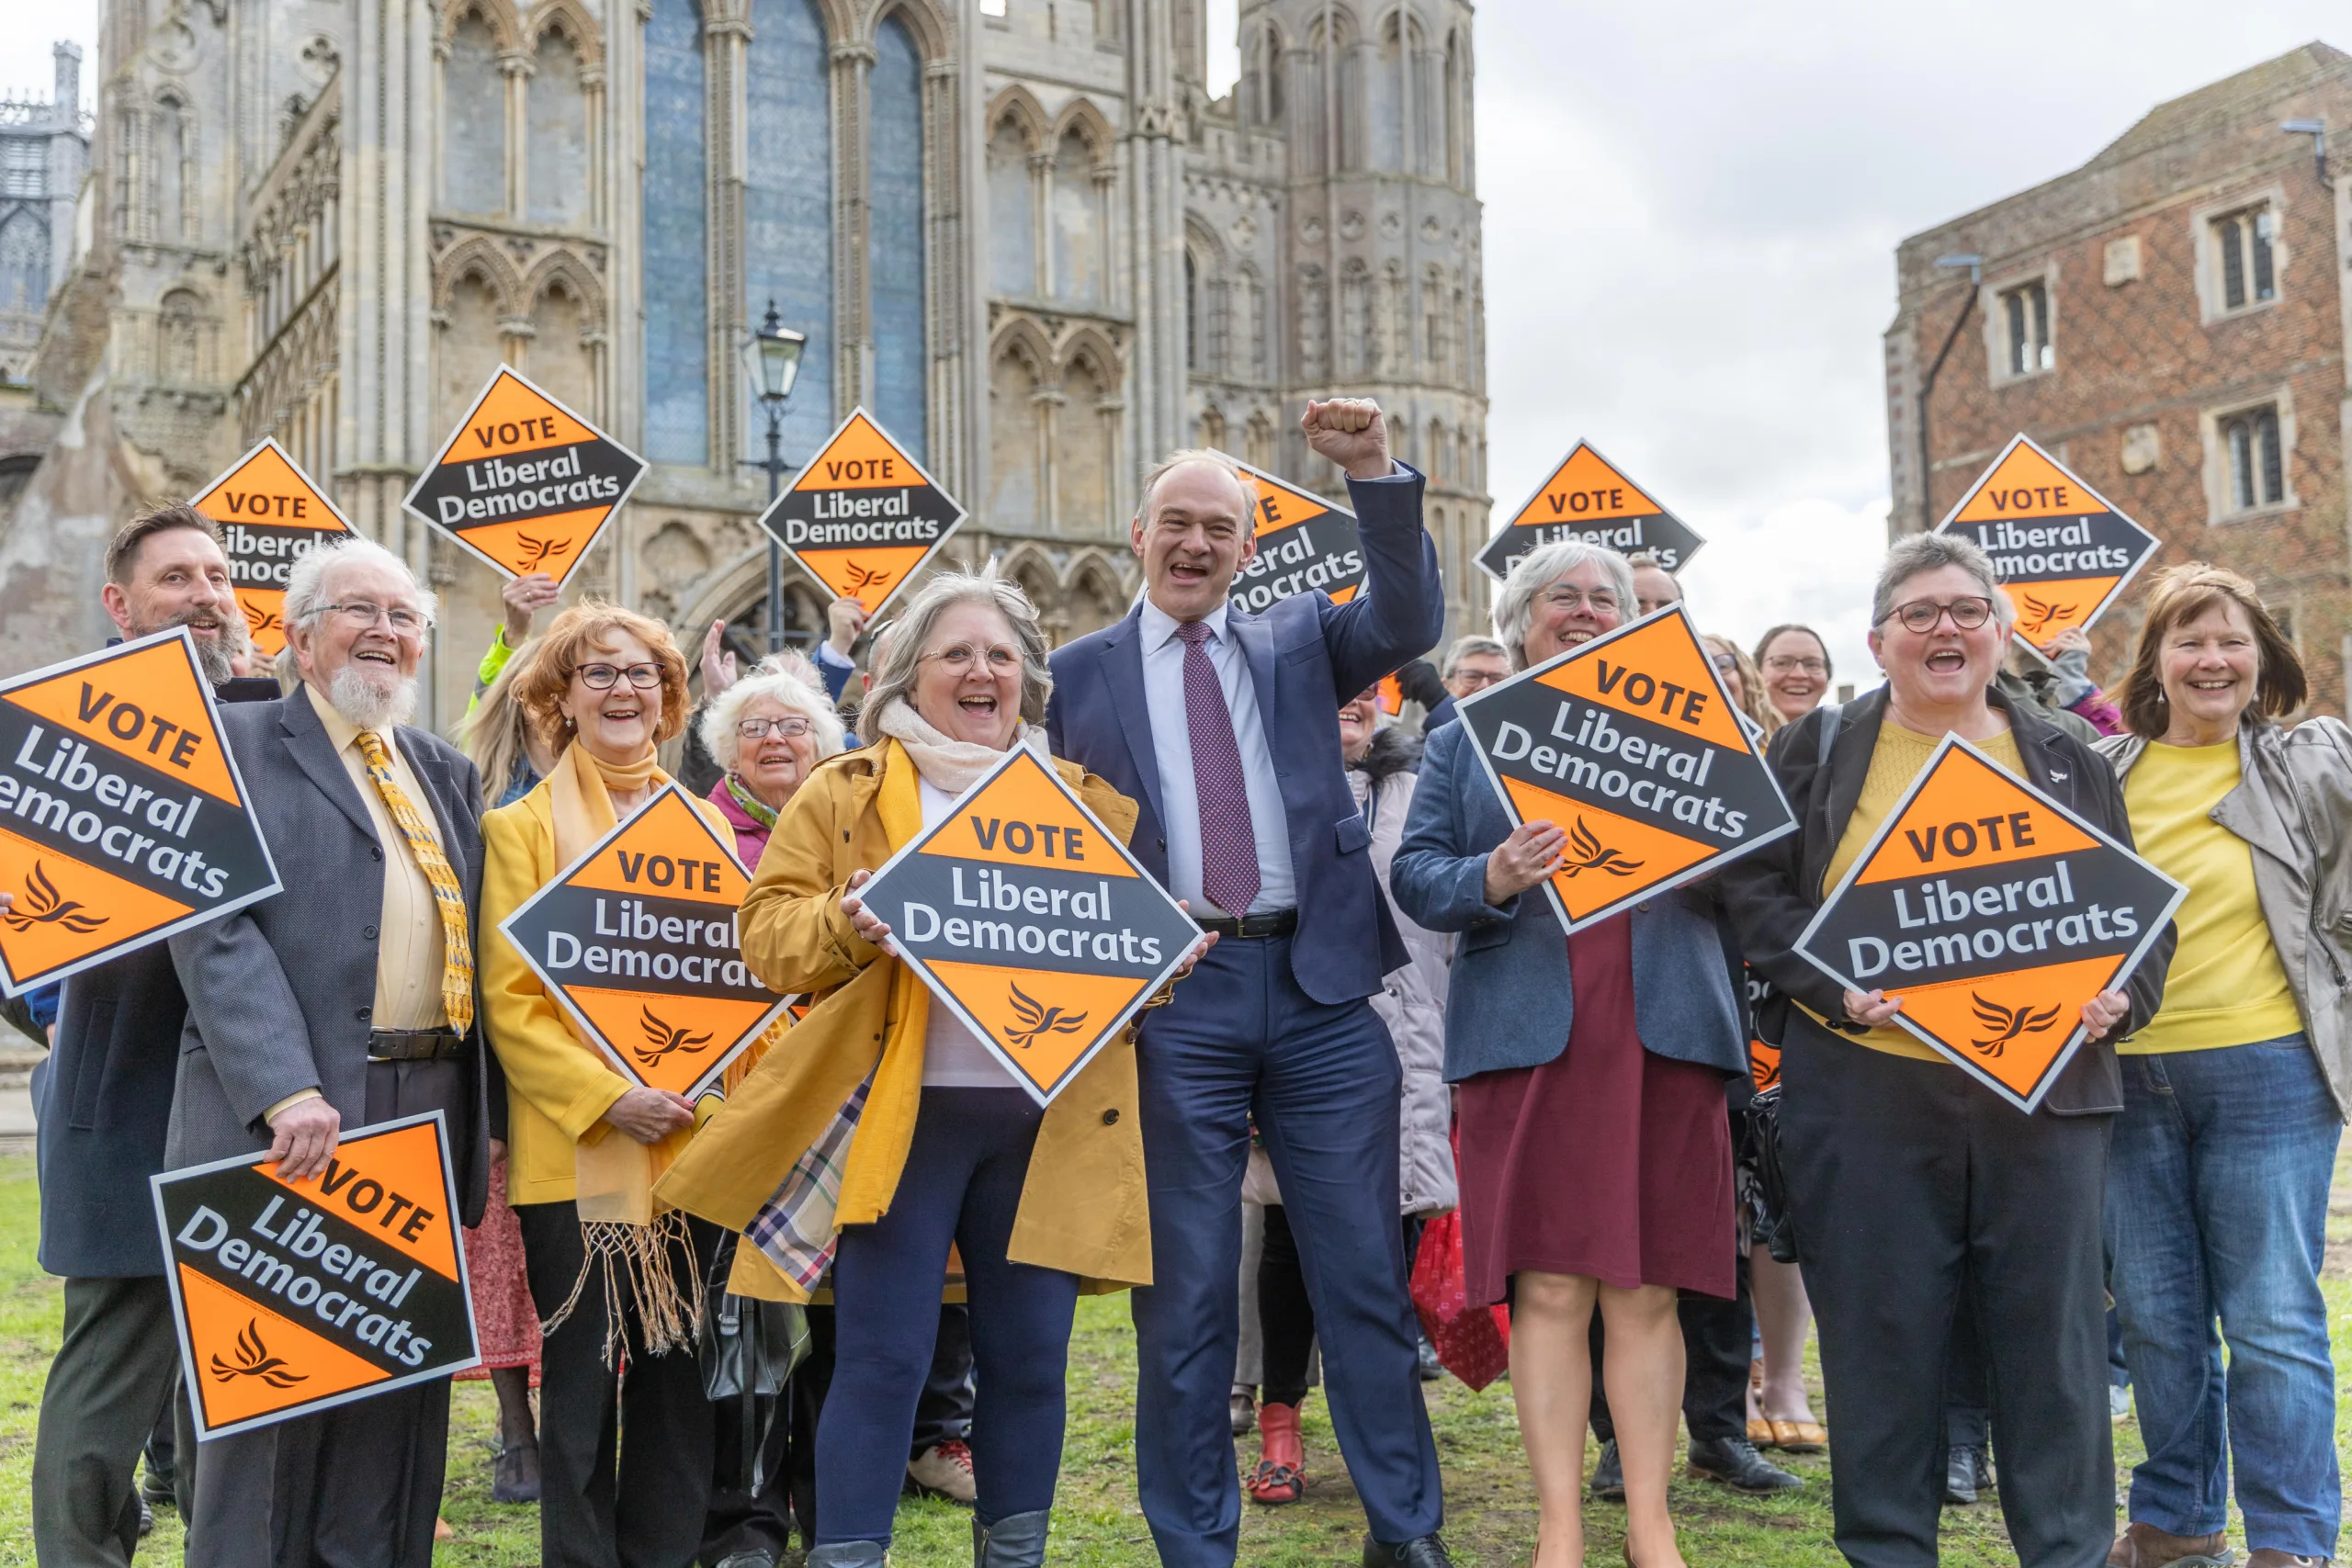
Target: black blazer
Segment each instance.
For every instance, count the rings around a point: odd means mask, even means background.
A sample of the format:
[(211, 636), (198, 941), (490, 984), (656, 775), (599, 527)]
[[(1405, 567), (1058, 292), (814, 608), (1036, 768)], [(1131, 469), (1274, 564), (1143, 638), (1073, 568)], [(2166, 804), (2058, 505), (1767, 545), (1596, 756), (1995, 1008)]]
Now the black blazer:
[[(61, 1000), (53, 1052), (36, 1077), (40, 1218), (40, 1263), (51, 1274), (74, 1279), (161, 1276), (164, 1265), (148, 1179), (164, 1168), (164, 1148), (187, 1005), (167, 944), (159, 942), (67, 979)], [(273, 701), (280, 694), (274, 680), (232, 680), (215, 689), (222, 703)]]
[[(1821, 901), (1822, 881), (1861, 794), (1884, 715), (1887, 691), (1883, 687), (1844, 705), (1838, 732), (1826, 768), (1818, 761), (1825, 710), (1816, 710), (1779, 731), (1767, 757), (1799, 820), (1799, 829), (1733, 863), (1721, 874), (1725, 896), (1747, 963), (1771, 982), (1781, 995), (1762, 1005), (1758, 1021), (1761, 1038), (1777, 1043), (1791, 998), (1849, 1032), (1860, 1032), (1845, 1021), (1842, 987), (1792, 950)], [(1988, 691), (1988, 702), (2007, 715), (2028, 782), (2129, 848), (2133, 842), (2120, 784), (2103, 757), (1996, 688)], [(2131, 1012), (2105, 1040), (2080, 1048), (2042, 1101), (2042, 1110), (2060, 1116), (2120, 1111), (2122, 1087), (2113, 1042), (2143, 1027), (2157, 1012), (2177, 933), (2170, 921), (2124, 985)]]

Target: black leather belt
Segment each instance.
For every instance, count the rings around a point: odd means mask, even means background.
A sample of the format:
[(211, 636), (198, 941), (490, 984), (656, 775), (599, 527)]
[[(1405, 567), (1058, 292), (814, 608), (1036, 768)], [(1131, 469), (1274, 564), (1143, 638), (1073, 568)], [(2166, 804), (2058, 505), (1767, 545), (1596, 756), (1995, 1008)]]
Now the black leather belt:
[(1297, 925), (1297, 910), (1294, 908), (1247, 916), (1238, 919), (1227, 918), (1199, 919), (1196, 923), (1205, 931), (1216, 933), (1222, 940), (1254, 940), (1290, 935), (1295, 931)]
[(458, 1054), (464, 1042), (452, 1029), (445, 1028), (416, 1031), (373, 1031), (367, 1058), (371, 1062), (426, 1061), (454, 1057)]

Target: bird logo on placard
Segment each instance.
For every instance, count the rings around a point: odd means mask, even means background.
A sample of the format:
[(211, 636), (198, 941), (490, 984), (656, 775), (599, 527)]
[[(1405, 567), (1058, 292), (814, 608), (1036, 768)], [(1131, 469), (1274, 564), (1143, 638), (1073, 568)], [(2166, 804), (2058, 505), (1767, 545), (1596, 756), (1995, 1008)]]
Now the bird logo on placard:
[(2018, 629), (2030, 640), (2040, 640), (2043, 635), (2059, 626), (2061, 623), (2073, 620), (2078, 613), (2079, 606), (2063, 604), (2047, 603), (2030, 593), (2020, 594), (2027, 615)]
[(1086, 1012), (1066, 1013), (1060, 1006), (1045, 1007), (1028, 996), (1016, 984), (1009, 986), (1011, 1005), (1021, 1024), (1020, 1028), (1006, 1031), (1006, 1039), (1022, 1049), (1027, 1049), (1044, 1035), (1073, 1033), (1082, 1027), (1088, 1016)]
[(845, 562), (845, 575), (842, 592), (844, 597), (856, 597), (868, 588), (888, 581), (891, 574), (888, 569), (873, 569), (861, 566), (854, 560)]
[(38, 926), (54, 924), (76, 934), (85, 934), (107, 923), (108, 917), (86, 912), (83, 902), (63, 897), (38, 860), (26, 880), (22, 904), (1, 918), (8, 927), (20, 932), (28, 932)]
[(650, 1007), (641, 1009), (640, 1027), (649, 1043), (634, 1049), (640, 1062), (650, 1065), (671, 1054), (678, 1052), (693, 1055), (710, 1043), (712, 1037), (708, 1032), (689, 1034), (690, 1026), (673, 1026), (650, 1012)]
[(250, 635), (258, 636), (265, 632), (283, 629), (280, 614), (252, 604), (242, 605), (248, 626)]
[(515, 540), (528, 553), (517, 563), (518, 573), (527, 573), (537, 570), (549, 558), (570, 553), (571, 545), (568, 541), (553, 538), (542, 540), (532, 536), (518, 534)]
[(1568, 854), (1564, 855), (1566, 875), (1571, 880), (1582, 871), (1598, 870), (1618, 877), (1633, 875), (1645, 862), (1627, 858), (1617, 849), (1603, 846), (1579, 816), (1568, 844)]
[(1991, 1039), (1970, 1041), (1972, 1047), (1989, 1056), (2002, 1056), (2007, 1043), (2025, 1034), (2045, 1032), (2052, 1026), (2061, 1010), (2057, 1004), (2037, 1011), (2029, 1005), (2012, 1009), (1989, 1001), (1972, 991), (1974, 1016), (1994, 1034)]
[(237, 1356), (235, 1362), (225, 1362), (217, 1352), (210, 1359), (210, 1371), (215, 1380), (226, 1383), (244, 1376), (257, 1379), (273, 1388), (284, 1390), (307, 1380), (308, 1374), (297, 1372), (284, 1358), (271, 1355), (258, 1332), (257, 1320), (250, 1320), (246, 1327), (239, 1333), (236, 1345)]

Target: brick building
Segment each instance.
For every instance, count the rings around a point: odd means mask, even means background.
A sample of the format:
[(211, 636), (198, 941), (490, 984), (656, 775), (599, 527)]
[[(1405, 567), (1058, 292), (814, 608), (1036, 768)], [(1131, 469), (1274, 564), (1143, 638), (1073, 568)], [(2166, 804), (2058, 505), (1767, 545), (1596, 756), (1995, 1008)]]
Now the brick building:
[[(2352, 362), (2352, 149), (2315, 158), (2315, 137), (2285, 122), (2321, 122), (2352, 134), (2352, 56), (2316, 41), (2154, 108), (2082, 167), (1907, 239), (1898, 247), (1899, 307), (1885, 346), (1894, 535), (1939, 523), (2014, 433), (2029, 434), (2165, 542), (2154, 565), (2203, 558), (2244, 572), (2257, 583), (2301, 653), (2312, 680), (2312, 711), (2344, 714), (2352, 649), (2352, 522), (2346, 519), (2347, 364)], [(2093, 675), (2110, 683), (2121, 676), (2144, 599), (2137, 581), (2097, 629)]]

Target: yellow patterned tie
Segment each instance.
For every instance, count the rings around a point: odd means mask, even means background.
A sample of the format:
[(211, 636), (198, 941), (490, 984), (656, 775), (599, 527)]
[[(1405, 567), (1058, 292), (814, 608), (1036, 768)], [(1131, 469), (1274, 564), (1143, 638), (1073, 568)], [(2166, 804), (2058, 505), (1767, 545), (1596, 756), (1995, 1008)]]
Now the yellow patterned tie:
[(472, 1022), (474, 970), (468, 914), (461, 885), (437, 840), (432, 822), (409, 799), (396, 781), (386, 747), (375, 732), (361, 729), (355, 739), (380, 799), (404, 838), (415, 862), (431, 885), (445, 939), (446, 964), (441, 988), (450, 1026), (462, 1036)]

